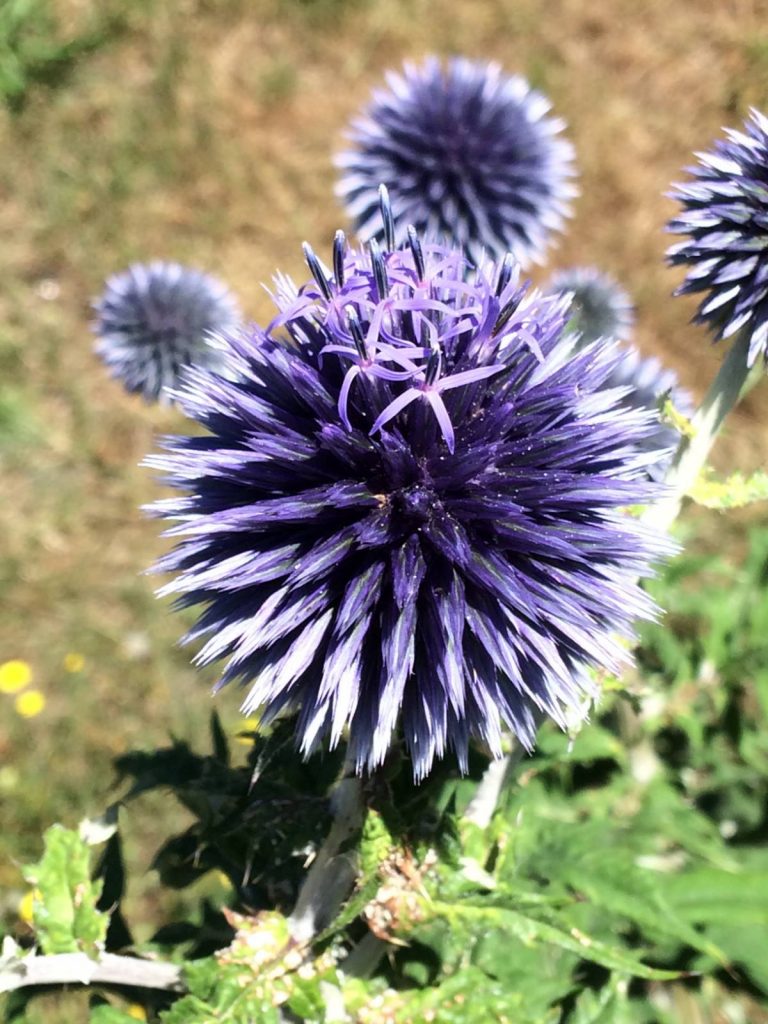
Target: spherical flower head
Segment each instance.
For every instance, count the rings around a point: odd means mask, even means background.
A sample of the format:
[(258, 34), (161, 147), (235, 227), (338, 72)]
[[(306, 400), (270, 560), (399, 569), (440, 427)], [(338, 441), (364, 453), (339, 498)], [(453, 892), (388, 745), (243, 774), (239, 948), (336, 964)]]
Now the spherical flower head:
[(626, 345), (622, 347), (622, 355), (606, 382), (606, 386), (626, 389), (624, 402), (635, 408), (651, 412), (656, 418), (656, 427), (640, 445), (646, 451), (655, 453), (656, 458), (648, 467), (649, 476), (654, 480), (663, 481), (681, 439), (678, 430), (664, 416), (664, 406), (667, 400), (671, 402), (675, 412), (689, 419), (694, 414), (695, 404), (690, 393), (680, 385), (676, 373), (655, 357), (644, 357), (635, 346)]
[(382, 181), (390, 189), (399, 243), (403, 243), (408, 223), (435, 238), (444, 238), (462, 246), (470, 259), (478, 263), (484, 251), (500, 259), (510, 250), (521, 265), (541, 262), (552, 235), (561, 230), (576, 191), (572, 184), (574, 150), (560, 135), (565, 122), (549, 116), (550, 102), (519, 76), (505, 75), (498, 64), (451, 58), (445, 66), (434, 56), (419, 64), (406, 63), (402, 73), (388, 72), (386, 88), (375, 90), (369, 104), (352, 123), (348, 135), (353, 147), (336, 158), (343, 173), (337, 189), (363, 240), (382, 237), (377, 207), (377, 188)]
[[(665, 399), (670, 399), (676, 411), (687, 417), (692, 416), (694, 405), (691, 395), (680, 386), (676, 373), (654, 357), (644, 357), (634, 345), (623, 344), (613, 370), (606, 378), (604, 387), (624, 389), (624, 402), (635, 408), (645, 410), (657, 417), (656, 429), (644, 439), (641, 446), (646, 451), (656, 453), (657, 461), (647, 468), (652, 479), (663, 480), (681, 436), (676, 429), (664, 419), (662, 409)], [(571, 313), (566, 329), (573, 339), (575, 349), (580, 350), (599, 339), (629, 339), (634, 319), (634, 309), (629, 295), (613, 277), (593, 267), (580, 267), (560, 271), (553, 275), (546, 289), (548, 294), (571, 294)]]
[(634, 322), (634, 312), (632, 303), (626, 291), (613, 277), (593, 267), (574, 267), (553, 273), (546, 289), (547, 293), (568, 293), (572, 295), (571, 315), (567, 330), (578, 333), (585, 344), (598, 339), (628, 339)]
[(696, 154), (700, 163), (689, 169), (694, 181), (674, 185), (670, 197), (682, 203), (683, 211), (668, 224), (668, 231), (690, 237), (667, 250), (669, 263), (689, 267), (687, 277), (675, 294), (706, 292), (694, 320), (709, 325), (717, 339), (726, 339), (743, 330), (749, 336), (748, 366), (752, 366), (761, 354), (768, 362), (768, 119), (754, 108), (741, 131), (725, 129), (725, 138), (715, 142), (711, 151)]
[(94, 304), (96, 315), (94, 330), (99, 337), (94, 349), (114, 376), (121, 380), (127, 391), (140, 394), (148, 401), (170, 402), (169, 390), (179, 383), (182, 372), (188, 366), (220, 366), (224, 358), (222, 348), (211, 335), (235, 327), (239, 319), (237, 304), (225, 285), (211, 276), (178, 264), (158, 261), (146, 265), (136, 264), (109, 279), (103, 294)]
[(238, 365), (230, 379), (199, 368), (188, 375), (180, 395), (185, 411), (208, 430), (207, 436), (168, 438), (165, 453), (149, 460), (182, 495), (155, 504), (155, 514), (179, 521), (168, 532), (181, 540), (156, 568), (177, 575), (161, 592), (176, 594), (180, 604), (206, 606), (187, 639), (209, 637), (196, 658), (201, 664), (228, 657), (221, 681), (250, 684), (243, 711), (260, 710), (263, 722), (295, 710), (300, 748), (309, 753), (324, 736), (334, 745), (345, 735), (359, 771), (380, 766), (400, 727), (417, 780), (451, 747), (464, 769), (471, 737), (500, 757), (503, 731), (510, 728), (529, 749), (545, 714), (564, 726), (595, 691), (590, 666), (619, 670), (634, 617), (653, 615), (653, 605), (636, 582), (669, 547), (624, 508), (653, 498), (658, 490), (645, 476), (650, 457), (638, 448), (654, 425), (652, 415), (620, 405), (621, 393), (602, 388), (619, 355), (602, 342), (574, 355), (562, 339), (569, 303), (519, 288), (511, 259), (470, 274), (462, 250), (422, 242), (412, 230), (406, 246), (352, 250), (338, 233), (330, 272), (306, 247), (312, 278), (298, 289), (282, 276), (274, 289), (279, 313), (267, 329), (242, 328), (228, 338)]

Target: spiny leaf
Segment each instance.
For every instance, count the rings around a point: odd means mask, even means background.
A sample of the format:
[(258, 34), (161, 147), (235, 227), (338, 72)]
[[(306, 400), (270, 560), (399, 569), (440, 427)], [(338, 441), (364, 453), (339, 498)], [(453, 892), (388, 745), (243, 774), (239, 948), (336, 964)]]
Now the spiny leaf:
[(667, 980), (679, 977), (681, 972), (656, 969), (647, 965), (620, 947), (612, 947), (572, 927), (567, 931), (562, 927), (502, 906), (473, 903), (466, 900), (451, 904), (435, 901), (425, 906), (425, 911), (440, 915), (460, 926), (466, 920), (486, 922), (488, 927), (502, 928), (528, 946), (540, 943), (551, 943), (609, 969), (651, 980)]
[(101, 893), (101, 883), (92, 882), (90, 876), (90, 849), (77, 832), (55, 824), (45, 832), (45, 851), (39, 863), (25, 868), (24, 877), (36, 889), (33, 904), (33, 918), (38, 940), (43, 952), (47, 954), (74, 952), (85, 952), (94, 957), (103, 948), (109, 920), (109, 914), (97, 910), (97, 903)]

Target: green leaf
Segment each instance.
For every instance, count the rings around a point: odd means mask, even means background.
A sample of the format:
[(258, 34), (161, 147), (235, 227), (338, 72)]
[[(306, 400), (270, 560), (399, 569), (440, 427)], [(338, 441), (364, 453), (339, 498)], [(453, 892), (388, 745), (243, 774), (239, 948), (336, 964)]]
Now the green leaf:
[(257, 1021), (261, 1024), (280, 1024), (280, 1012), (271, 1002), (269, 986), (254, 984), (252, 972), (246, 967), (235, 965), (223, 965), (215, 956), (188, 963), (184, 970), (184, 979), (190, 991), (159, 1016), (163, 1024), (253, 1024)]
[(110, 916), (96, 908), (101, 892), (101, 884), (92, 882), (90, 876), (90, 849), (77, 832), (55, 824), (44, 833), (45, 849), (40, 863), (24, 868), (24, 877), (36, 889), (33, 904), (33, 919), (38, 941), (44, 953), (51, 954), (83, 951), (94, 957), (103, 948)]
[(487, 903), (479, 904), (468, 901), (460, 901), (452, 904), (436, 901), (429, 903), (431, 911), (460, 926), (468, 919), (487, 923), (487, 927), (496, 927), (504, 930), (529, 947), (542, 943), (550, 943), (609, 969), (651, 980), (667, 980), (679, 977), (680, 972), (657, 969), (647, 965), (620, 947), (613, 947), (573, 927), (567, 931), (557, 924), (549, 923), (529, 914), (524, 914), (506, 907)]
[(442, 1024), (487, 1024), (494, 1021), (508, 1021), (512, 1024), (555, 1024), (562, 1019), (559, 1007), (529, 1007), (521, 992), (489, 977), (475, 966), (465, 966), (456, 973), (427, 988), (396, 992), (391, 990), (374, 998), (375, 1003), (364, 1017), (361, 1012), (359, 1020), (393, 1021), (397, 1024), (427, 1024), (430, 1020)]
[(697, 924), (720, 923), (737, 926), (759, 925), (768, 929), (768, 867), (761, 871), (726, 872), (713, 868), (703, 868), (667, 878), (663, 883), (664, 896), (680, 915)]
[(592, 857), (583, 859), (573, 867), (565, 867), (564, 876), (574, 889), (587, 896), (592, 903), (634, 923), (645, 931), (674, 939), (711, 957), (722, 965), (727, 964), (727, 957), (718, 947), (695, 929), (659, 892), (657, 873), (641, 869), (627, 863), (609, 847), (605, 857), (598, 852)]
[(568, 1019), (568, 1024), (634, 1024), (646, 1018), (638, 1013), (637, 1003), (628, 999), (628, 987), (625, 980), (613, 977), (608, 984), (598, 991), (584, 990), (577, 999), (572, 1015)]

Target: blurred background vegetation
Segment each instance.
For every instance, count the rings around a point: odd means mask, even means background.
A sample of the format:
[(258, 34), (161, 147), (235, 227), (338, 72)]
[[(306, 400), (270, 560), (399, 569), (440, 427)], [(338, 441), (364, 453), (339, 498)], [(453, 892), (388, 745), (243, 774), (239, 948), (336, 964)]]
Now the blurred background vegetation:
[[(131, 749), (162, 746), (170, 734), (201, 743), (207, 732), (214, 672), (195, 673), (177, 643), (184, 623), (153, 597), (153, 580), (142, 575), (164, 545), (139, 507), (159, 495), (159, 487), (138, 464), (160, 434), (186, 429), (181, 413), (142, 405), (110, 381), (91, 353), (90, 304), (108, 275), (135, 260), (174, 258), (222, 276), (254, 319), (269, 318), (269, 300), (262, 286), (278, 268), (301, 277), (303, 238), (322, 252), (345, 220), (333, 196), (332, 154), (342, 146), (344, 126), (388, 68), (430, 52), (495, 59), (547, 92), (577, 148), (581, 191), (573, 224), (537, 280), (556, 267), (590, 263), (616, 274), (637, 302), (639, 347), (664, 359), (699, 398), (713, 376), (722, 352), (689, 323), (695, 303), (668, 297), (679, 277), (663, 265), (664, 225), (674, 208), (663, 192), (720, 129), (768, 102), (768, 4), (762, 0), (604, 0), (196, 0), (0, 0), (0, 467), (4, 486), (0, 514), (0, 662), (21, 660), (32, 677), (10, 673), (0, 697), (0, 919), (15, 925), (24, 888), (19, 865), (39, 855), (41, 831), (54, 820), (71, 824), (108, 802), (113, 759)], [(661, 583), (672, 631), (648, 634), (640, 662), (659, 689), (659, 716), (641, 725), (689, 793), (737, 843), (765, 841), (765, 792), (754, 779), (764, 763), (768, 681), (765, 509), (759, 506), (734, 516), (698, 510), (686, 520), (689, 558), (671, 570), (675, 585)], [(147, 935), (177, 895), (161, 894), (146, 869), (171, 819), (183, 826), (185, 814), (153, 795), (136, 807), (126, 855), (139, 872), (127, 899)], [(713, 460), (722, 470), (765, 468), (768, 452), (764, 386), (731, 419)], [(226, 692), (215, 701), (228, 733), (242, 728), (236, 692)], [(757, 977), (750, 978), (744, 1021), (767, 1021)], [(736, 1021), (729, 1016), (685, 1017), (681, 1021)]]

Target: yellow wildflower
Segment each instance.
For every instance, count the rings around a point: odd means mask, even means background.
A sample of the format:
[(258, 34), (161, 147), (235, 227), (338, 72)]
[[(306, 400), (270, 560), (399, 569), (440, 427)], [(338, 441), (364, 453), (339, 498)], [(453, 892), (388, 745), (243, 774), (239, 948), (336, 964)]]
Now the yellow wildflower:
[(33, 920), (33, 913), (35, 901), (40, 898), (39, 890), (28, 890), (21, 899), (18, 906), (18, 915), (21, 920), (27, 924), (31, 924)]
[(15, 708), (18, 714), (25, 718), (31, 718), (36, 716), (42, 712), (46, 704), (46, 699), (43, 693), (38, 690), (30, 690), (18, 695), (15, 700)]
[(138, 1004), (131, 1004), (127, 1010), (127, 1015), (132, 1018), (141, 1021), (146, 1021), (147, 1019), (146, 1013), (143, 1007)]
[(31, 682), (32, 674), (29, 664), (21, 660), (11, 660), (0, 665), (0, 693), (12, 694), (17, 692), (25, 687)]
[(80, 672), (83, 669), (85, 662), (83, 655), (77, 652), (68, 652), (63, 659), (63, 666), (65, 671), (72, 674)]

